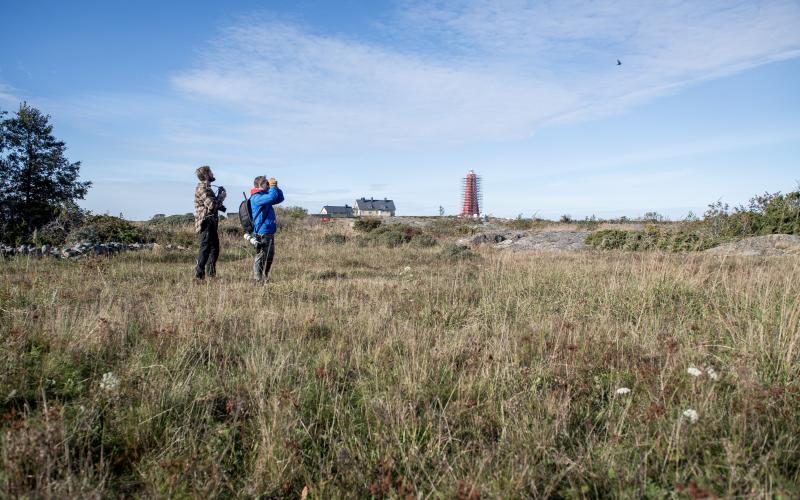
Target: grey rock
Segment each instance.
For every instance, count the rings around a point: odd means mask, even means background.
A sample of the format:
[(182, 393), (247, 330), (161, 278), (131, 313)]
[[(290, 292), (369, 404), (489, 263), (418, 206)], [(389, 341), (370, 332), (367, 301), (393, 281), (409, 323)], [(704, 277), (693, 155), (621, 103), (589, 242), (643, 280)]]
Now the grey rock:
[(736, 256), (779, 256), (800, 255), (800, 236), (784, 234), (769, 235), (745, 238), (741, 240), (720, 245), (706, 250), (705, 253), (712, 254)]
[(506, 240), (495, 245), (496, 248), (504, 249), (508, 249), (512, 251), (531, 251), (554, 252), (577, 252), (590, 250), (589, 246), (585, 244), (585, 239), (591, 233), (587, 232), (557, 231), (532, 233), (521, 238)]
[(529, 233), (521, 231), (488, 231), (457, 240), (456, 244), (469, 247), (490, 244), (495, 244), (509, 240), (515, 240), (526, 237)]
[(572, 252), (585, 251), (591, 248), (585, 244), (585, 239), (591, 233), (583, 231), (550, 231), (540, 232), (518, 231), (489, 231), (472, 236), (459, 239), (456, 243), (462, 246), (473, 247), (483, 245), (492, 245), (496, 248), (514, 251)]

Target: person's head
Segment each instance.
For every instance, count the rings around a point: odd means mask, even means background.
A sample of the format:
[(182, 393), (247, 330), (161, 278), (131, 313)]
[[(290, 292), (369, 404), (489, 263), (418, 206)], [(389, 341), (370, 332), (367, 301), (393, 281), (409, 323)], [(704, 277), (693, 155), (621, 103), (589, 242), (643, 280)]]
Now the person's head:
[(257, 176), (254, 180), (254, 187), (263, 189), (267, 187), (268, 186), (268, 182), (266, 177), (264, 176)]
[(216, 180), (209, 166), (201, 166), (196, 170), (196, 174), (198, 178), (201, 182), (212, 182)]

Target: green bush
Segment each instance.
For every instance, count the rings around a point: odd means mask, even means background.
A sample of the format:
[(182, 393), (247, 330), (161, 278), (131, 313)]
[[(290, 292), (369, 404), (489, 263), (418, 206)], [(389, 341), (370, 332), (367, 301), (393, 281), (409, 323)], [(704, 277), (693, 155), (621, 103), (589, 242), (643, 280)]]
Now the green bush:
[(586, 240), (586, 244), (598, 250), (613, 250), (636, 251), (658, 250), (670, 252), (680, 252), (705, 250), (721, 242), (700, 231), (693, 231), (684, 229), (676, 230), (660, 229), (649, 225), (644, 231), (631, 231), (612, 229), (597, 231), (589, 235)]
[(370, 231), (363, 237), (366, 242), (391, 247), (395, 247), (410, 241), (413, 236), (407, 236), (404, 228), (398, 225), (394, 225), (390, 226), (381, 226)]
[(759, 234), (800, 234), (800, 190), (782, 195), (778, 194), (771, 197), (767, 202), (763, 209), (759, 223)]
[(357, 231), (365, 233), (368, 233), (378, 228), (382, 225), (382, 221), (378, 219), (370, 218), (359, 218), (354, 221), (353, 228)]
[(444, 237), (451, 236), (470, 235), (476, 233), (476, 227), (472, 219), (457, 217), (440, 217), (432, 220), (426, 229), (435, 237)]
[(465, 246), (459, 245), (453, 243), (449, 243), (443, 246), (439, 254), (440, 258), (447, 261), (471, 259), (478, 256), (474, 251)]
[(169, 226), (194, 225), (194, 213), (186, 213), (184, 214), (178, 214), (167, 216), (162, 215), (164, 214), (157, 214), (148, 221), (148, 225)]
[(82, 241), (90, 241), (96, 243), (102, 243), (114, 241), (124, 243), (141, 243), (149, 240), (150, 238), (146, 230), (131, 223), (121, 218), (108, 215), (93, 215), (86, 218), (84, 224), (69, 233), (67, 240), (72, 243)]
[(592, 233), (586, 238), (585, 243), (599, 250), (623, 249), (627, 242), (629, 231), (618, 230), (614, 229), (610, 229), (608, 230), (603, 230)]
[(391, 247), (394, 247), (405, 244), (410, 244), (421, 247), (429, 247), (435, 245), (436, 241), (431, 235), (424, 233), (420, 230), (405, 224), (393, 224), (386, 226), (382, 225), (370, 231), (362, 237), (362, 242), (369, 244), (374, 244)]
[(800, 234), (800, 190), (784, 194), (778, 193), (767, 193), (751, 198), (747, 206), (740, 206), (732, 209), (726, 204), (719, 202), (710, 205), (704, 216), (703, 220), (697, 223), (706, 228), (716, 237), (727, 239), (732, 239), (745, 236), (775, 234)]

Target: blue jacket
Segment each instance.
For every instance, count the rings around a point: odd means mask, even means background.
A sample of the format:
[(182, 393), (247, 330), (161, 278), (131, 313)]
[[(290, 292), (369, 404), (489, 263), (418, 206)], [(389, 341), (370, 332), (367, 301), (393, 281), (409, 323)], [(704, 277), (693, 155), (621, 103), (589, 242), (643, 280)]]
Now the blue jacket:
[(278, 187), (273, 187), (266, 191), (261, 191), (252, 195), (250, 199), (255, 234), (264, 235), (274, 234), (277, 229), (276, 217), (273, 206), (285, 201), (282, 191)]

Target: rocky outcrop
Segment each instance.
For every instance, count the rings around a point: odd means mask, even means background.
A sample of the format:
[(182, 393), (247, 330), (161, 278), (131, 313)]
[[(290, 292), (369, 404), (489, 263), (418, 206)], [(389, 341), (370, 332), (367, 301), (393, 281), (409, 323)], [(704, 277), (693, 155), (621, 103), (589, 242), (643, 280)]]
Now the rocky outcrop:
[(496, 248), (514, 251), (572, 252), (582, 251), (591, 249), (585, 243), (585, 239), (591, 233), (580, 231), (551, 231), (537, 232), (515, 231), (491, 231), (460, 239), (456, 243), (462, 246), (473, 247), (483, 245), (491, 245)]
[(0, 245), (0, 256), (4, 257), (23, 256), (43, 257), (47, 256), (57, 258), (76, 259), (92, 255), (98, 256), (105, 255), (112, 255), (125, 252), (145, 250), (156, 250), (162, 248), (166, 250), (189, 250), (185, 247), (170, 245), (162, 246), (156, 243), (136, 243), (128, 244), (116, 242), (102, 243), (94, 243), (85, 241), (69, 246), (60, 247), (47, 245), (40, 246), (22, 245), (16, 247)]
[(542, 232), (532, 233), (520, 238), (507, 239), (495, 245), (496, 248), (503, 249), (508, 249), (512, 251), (567, 252), (578, 252), (592, 249), (585, 243), (586, 237), (591, 233), (587, 232), (557, 231), (551, 231), (549, 232)]
[(522, 231), (490, 231), (459, 239), (456, 243), (457, 245), (471, 247), (483, 245), (494, 245), (505, 241), (521, 239), (529, 235), (529, 233)]
[(720, 245), (706, 250), (705, 253), (724, 255), (743, 256), (777, 256), (800, 255), (800, 236), (784, 234), (769, 235), (745, 238), (741, 240)]

